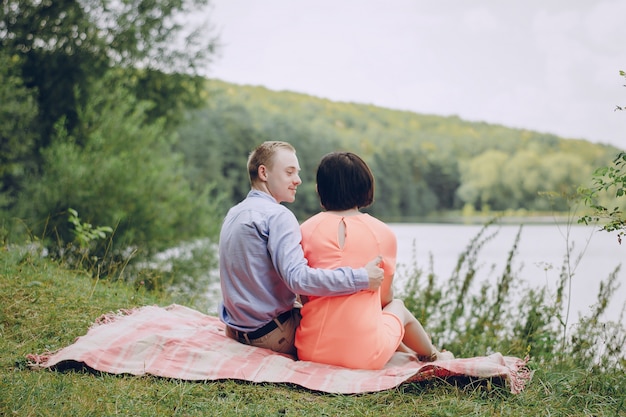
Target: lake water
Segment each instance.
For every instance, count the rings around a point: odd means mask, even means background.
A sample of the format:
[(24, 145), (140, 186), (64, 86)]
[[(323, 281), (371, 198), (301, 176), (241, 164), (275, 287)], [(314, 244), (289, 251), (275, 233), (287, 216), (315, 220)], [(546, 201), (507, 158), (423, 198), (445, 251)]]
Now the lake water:
[[(576, 321), (579, 314), (588, 314), (592, 305), (596, 302), (600, 281), (605, 279), (622, 263), (617, 279), (621, 285), (608, 308), (604, 318), (617, 321), (626, 298), (626, 286), (624, 282), (626, 274), (626, 242), (619, 244), (615, 234), (599, 231), (597, 227), (576, 225), (572, 226), (552, 224), (523, 225), (516, 256), (513, 262), (513, 270), (532, 287), (547, 286), (551, 289), (555, 289), (568, 245), (572, 247), (570, 264), (573, 271), (570, 321)], [(430, 255), (433, 260), (433, 270), (440, 282), (444, 282), (451, 277), (459, 256), (481, 229), (481, 225), (435, 224), (415, 224), (398, 223), (390, 225), (398, 239), (398, 279), (395, 286), (399, 291), (402, 286), (402, 269), (412, 268), (414, 263), (427, 274), (430, 269)], [(516, 225), (492, 225), (484, 236), (496, 233), (494, 237), (485, 243), (478, 255), (478, 269), (476, 283), (488, 280), (493, 283), (502, 272), (520, 226)]]

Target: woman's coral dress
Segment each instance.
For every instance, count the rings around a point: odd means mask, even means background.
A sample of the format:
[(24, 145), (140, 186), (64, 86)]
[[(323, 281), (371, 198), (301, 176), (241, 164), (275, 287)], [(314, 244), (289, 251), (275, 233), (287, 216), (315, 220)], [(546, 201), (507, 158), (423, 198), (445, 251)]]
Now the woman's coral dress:
[[(358, 369), (381, 369), (389, 360), (400, 344), (404, 335), (404, 327), (398, 317), (382, 311), (380, 289), (374, 291), (364, 290), (352, 295), (329, 297), (310, 297), (301, 310), (302, 319), (296, 334), (296, 344), (299, 359)], [(303, 252), (311, 267), (329, 269), (345, 266), (360, 268), (379, 255), (383, 256), (382, 266), (386, 280), (380, 288), (389, 288), (395, 271), (397, 240), (392, 230), (384, 223), (370, 215), (361, 213), (353, 216), (344, 216), (322, 211), (301, 224)], [(345, 241), (342, 248), (338, 237), (342, 221), (345, 225)]]

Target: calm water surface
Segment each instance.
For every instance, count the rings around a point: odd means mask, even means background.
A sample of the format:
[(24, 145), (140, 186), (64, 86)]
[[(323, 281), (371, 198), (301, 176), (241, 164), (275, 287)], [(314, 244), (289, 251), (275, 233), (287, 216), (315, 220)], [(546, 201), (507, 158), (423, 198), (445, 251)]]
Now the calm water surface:
[[(605, 279), (622, 263), (622, 267), (618, 273), (618, 281), (622, 283), (607, 310), (605, 319), (618, 320), (623, 305), (626, 300), (626, 264), (626, 242), (619, 245), (615, 234), (597, 231), (598, 227), (548, 224), (550, 225), (523, 225), (516, 257), (512, 263), (518, 277), (534, 287), (547, 285), (551, 289), (555, 289), (568, 247), (572, 247), (570, 265), (573, 271), (571, 320), (576, 321), (579, 313), (587, 314), (591, 305), (596, 302), (600, 281)], [(430, 255), (433, 259), (433, 270), (440, 281), (450, 278), (459, 256), (481, 229), (482, 225), (420, 224), (392, 223), (391, 227), (398, 238), (398, 272), (396, 287), (399, 291), (403, 284), (403, 270), (408, 271), (415, 264), (426, 272), (430, 270)], [(476, 286), (483, 281), (495, 282), (502, 272), (520, 226), (516, 225), (495, 225), (489, 227), (483, 236), (496, 235), (485, 243), (478, 255), (478, 269)]]

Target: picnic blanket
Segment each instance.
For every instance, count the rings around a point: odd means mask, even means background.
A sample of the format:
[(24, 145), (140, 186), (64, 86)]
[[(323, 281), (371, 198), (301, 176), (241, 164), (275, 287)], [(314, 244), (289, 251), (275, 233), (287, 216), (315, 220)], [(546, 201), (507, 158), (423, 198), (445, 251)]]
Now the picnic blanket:
[(91, 326), (86, 335), (77, 338), (74, 343), (55, 352), (27, 355), (31, 367), (59, 370), (84, 366), (94, 370), (114, 374), (151, 375), (182, 380), (199, 381), (234, 379), (254, 382), (291, 383), (313, 390), (331, 393), (351, 394), (381, 391), (397, 387), (401, 384), (438, 377), (466, 376), (480, 378), (497, 378), (502, 380), (514, 394), (521, 392), (533, 375), (526, 365), (527, 361), (497, 353), (487, 356), (432, 362), (420, 362), (410, 355), (397, 352), (383, 370), (357, 370), (305, 361), (296, 360), (290, 356), (239, 343), (225, 336), (223, 323), (217, 318), (183, 306), (174, 304), (166, 307), (148, 306), (103, 315)]

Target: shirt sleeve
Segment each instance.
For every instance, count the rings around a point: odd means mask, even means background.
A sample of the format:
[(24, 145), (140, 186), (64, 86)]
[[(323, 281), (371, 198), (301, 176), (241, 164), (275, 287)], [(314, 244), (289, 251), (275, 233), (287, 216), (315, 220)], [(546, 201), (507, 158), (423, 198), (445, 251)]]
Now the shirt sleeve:
[(365, 268), (354, 269), (347, 267), (343, 267), (332, 270), (310, 268), (305, 258), (301, 244), (301, 230), (296, 218), (291, 211), (285, 208), (269, 218), (269, 223), (268, 249), (275, 267), (287, 287), (295, 293), (303, 295), (323, 296), (342, 295), (352, 294), (361, 290), (367, 289), (369, 285), (369, 279)]

